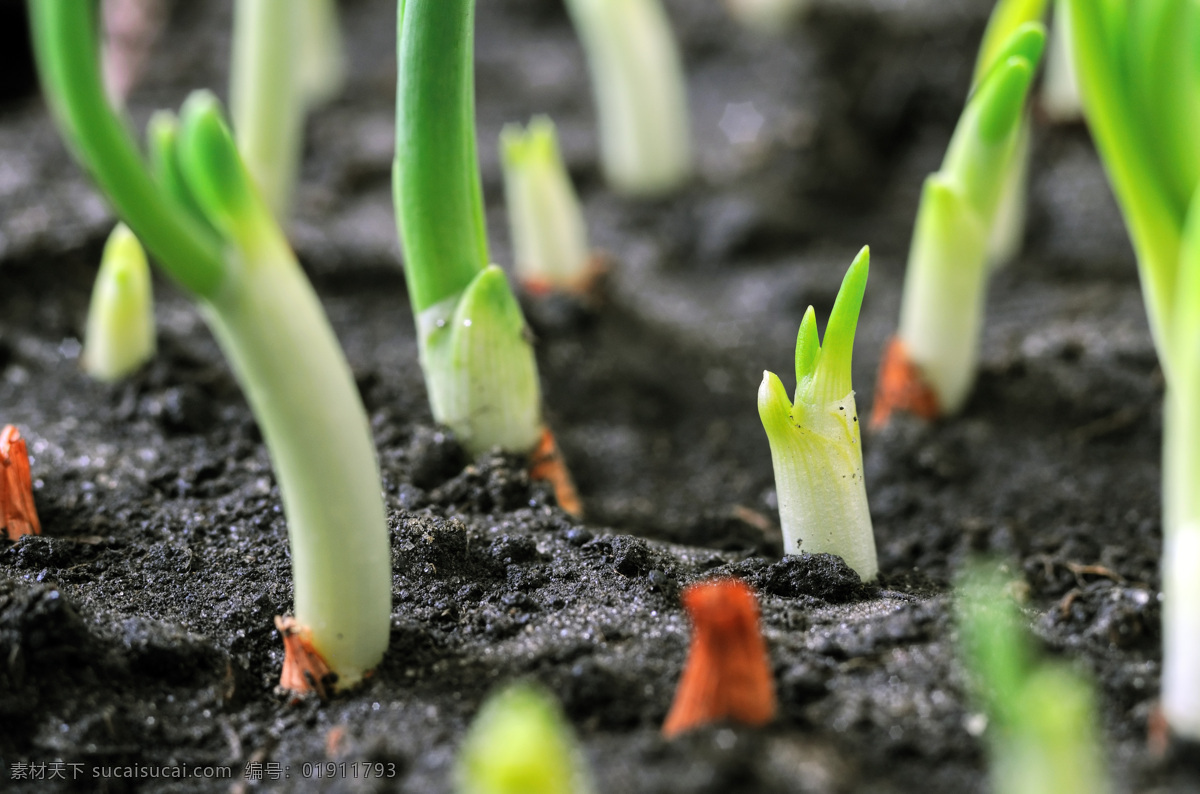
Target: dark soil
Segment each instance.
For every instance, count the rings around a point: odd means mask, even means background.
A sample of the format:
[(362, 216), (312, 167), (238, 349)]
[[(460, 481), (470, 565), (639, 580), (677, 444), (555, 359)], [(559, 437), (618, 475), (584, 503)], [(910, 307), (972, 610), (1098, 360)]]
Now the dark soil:
[[(597, 243), (615, 259), (609, 303), (594, 313), (531, 305), (550, 419), (573, 469), (590, 517), (575, 522), (511, 460), (492, 455), (468, 463), (451, 437), (432, 426), (419, 371), (391, 211), (394, 2), (346, 0), (353, 78), (344, 96), (312, 118), (293, 237), (346, 349), (372, 420), (387, 494), (395, 573), (392, 642), (382, 667), (360, 691), (294, 706), (273, 692), (283, 655), (271, 618), (291, 609), (290, 563), (278, 491), (253, 418), (195, 308), (166, 282), (157, 284), (160, 355), (143, 373), (116, 387), (90, 382), (77, 365), (90, 281), (112, 218), (60, 144), (21, 65), (19, 36), (0, 108), (0, 423), (16, 423), (29, 441), (44, 536), (0, 545), (0, 780), (23, 762), (76, 781), (4, 782), (5, 790), (225, 791), (232, 789), (446, 792), (457, 745), (483, 697), (504, 682), (534, 678), (558, 696), (579, 735), (600, 792), (971, 792), (988, 790), (982, 726), (957, 657), (950, 583), (972, 554), (1005, 558), (1046, 655), (1068, 659), (1095, 679), (1115, 791), (1193, 792), (1200, 788), (1195, 767), (1152, 760), (1145, 739), (1159, 684), (1159, 464), (1162, 382), (1143, 313), (1131, 250), (1085, 129), (1037, 125), (1026, 252), (992, 279), (980, 380), (963, 416), (930, 427), (906, 420), (863, 440), (882, 579), (868, 588), (834, 557), (781, 558), (770, 456), (754, 403), (763, 368), (789, 376), (797, 325), (810, 302), (823, 322), (852, 254), (869, 243), (874, 257), (854, 367), (860, 408), (870, 406), (878, 356), (895, 323), (906, 250), (922, 176), (937, 166), (966, 90), (988, 0), (821, 0), (803, 28), (776, 41), (736, 30), (715, 0), (667, 2), (685, 45), (700, 173), (687, 193), (655, 204), (633, 204), (608, 195), (598, 178), (593, 114), (582, 57), (558, 0), (485, 0), (478, 14), (478, 118), (494, 257), (509, 259), (495, 142), (501, 124), (545, 111), (555, 117)], [(762, 730), (718, 725), (667, 743), (658, 735), (684, 661), (689, 631), (678, 597), (686, 583), (734, 573), (757, 587), (780, 698), (780, 717)], [(165, 38), (130, 108), (139, 127), (154, 107), (178, 105), (188, 87), (225, 85), (228, 4), (176, 2)], [(91, 777), (125, 766), (230, 767), (232, 779), (165, 781)], [(726, 112), (761, 115), (757, 140), (734, 145), (721, 129)], [(362, 761), (385, 764), (386, 779), (354, 776)], [(265, 781), (243, 779), (249, 763), (263, 765)]]

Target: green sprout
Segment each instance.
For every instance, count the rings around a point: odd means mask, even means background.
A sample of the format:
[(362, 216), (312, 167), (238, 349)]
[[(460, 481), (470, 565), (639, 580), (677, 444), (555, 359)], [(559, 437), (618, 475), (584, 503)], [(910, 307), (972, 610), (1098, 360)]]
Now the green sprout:
[(691, 149), (685, 78), (671, 26), (659, 0), (567, 0), (566, 5), (588, 58), (598, 117), (602, 167), (607, 181), (616, 190), (627, 195), (643, 197), (661, 196), (681, 186), (691, 176)]
[(459, 755), (456, 772), (456, 791), (460, 794), (590, 794), (592, 788), (583, 759), (568, 725), (553, 698), (539, 689), (528, 685), (514, 685), (489, 698), (480, 711), (469, 731)]
[(500, 138), (501, 157), (514, 253), (515, 270), (521, 282), (533, 292), (557, 291), (584, 292), (593, 273), (591, 252), (587, 238), (587, 231), (581, 207), (562, 160), (554, 124), (547, 116), (534, 117), (526, 129), (516, 125), (505, 125)]
[(36, 0), (29, 4), (38, 66), (45, 93), (68, 142), (124, 220), (170, 276), (195, 299), (240, 382), (268, 446), (281, 491), (292, 548), (296, 621), (342, 685), (352, 685), (381, 660), (389, 638), (391, 587), (389, 544), (379, 475), (367, 420), (352, 374), (317, 297), (242, 162), (212, 94), (197, 91), (185, 102), (179, 120), (159, 114), (151, 136), (158, 175), (150, 173), (125, 125), (108, 104), (100, 81), (95, 3), (72, 0)]
[(404, 254), (407, 285), (416, 321), (421, 361), (435, 420), (451, 428), (468, 452), (474, 456), (495, 446), (514, 453), (530, 453), (543, 435), (540, 384), (525, 320), (502, 270), (489, 266), (481, 184), (477, 161), (474, 116), (473, 40), (474, 0), (401, 0), (398, 7), (398, 81), (396, 119), (396, 155), (393, 170), (395, 208)]
[(959, 590), (958, 609), (963, 656), (987, 719), (993, 788), (996, 794), (1104, 794), (1109, 788), (1100, 754), (1091, 687), (1064, 666), (1037, 663), (1013, 602), (1006, 595), (997, 573), (976, 565), (964, 578)]
[(795, 361), (797, 387), (794, 402), (789, 400), (784, 386), (774, 373), (766, 372), (758, 393), (759, 413), (770, 444), (786, 554), (826, 552), (841, 555), (865, 582), (874, 579), (879, 568), (865, 488), (859, 421), (851, 381), (851, 362), (854, 339), (869, 270), (869, 248), (863, 247), (845, 275), (830, 316), (823, 343), (819, 341), (814, 309), (809, 306), (802, 320), (797, 338)]
[(932, 405), (923, 411), (928, 417), (959, 412), (968, 397), (975, 378), (984, 304), (990, 237), (1006, 191), (1011, 190), (1014, 159), (1021, 145), (1026, 99), (1045, 41), (1044, 27), (1038, 22), (1025, 22), (1017, 27), (992, 54), (991, 37), (985, 37), (980, 78), (963, 111), (940, 170), (926, 178), (911, 245), (902, 300), (899, 329), (884, 366), (872, 421), (883, 425), (892, 409), (913, 409), (897, 396), (913, 390), (909, 383), (893, 384), (886, 374), (894, 356), (904, 357), (925, 391), (932, 393)]
[(1163, 713), (1172, 729), (1190, 740), (1200, 740), (1200, 579), (1195, 574), (1196, 559), (1200, 559), (1200, 372), (1200, 199), (1200, 152), (1194, 142), (1200, 123), (1200, 4), (1186, 0), (1147, 0), (1102, 3), (1069, 0), (1067, 8), (1076, 68), (1086, 117), (1133, 242), (1150, 326), (1167, 385), (1164, 410), (1163, 505)]
[(156, 344), (151, 276), (145, 253), (135, 235), (123, 224), (118, 224), (107, 241), (90, 301), (82, 360), (85, 371), (95, 379), (109, 382), (119, 380), (133, 373), (154, 356)]

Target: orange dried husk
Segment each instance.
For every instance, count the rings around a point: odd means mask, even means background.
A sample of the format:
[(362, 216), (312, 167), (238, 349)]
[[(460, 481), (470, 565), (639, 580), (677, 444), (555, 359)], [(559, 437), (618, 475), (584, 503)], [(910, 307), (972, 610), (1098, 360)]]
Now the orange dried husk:
[(41, 535), (41, 527), (33, 498), (31, 473), (26, 443), (15, 426), (6, 425), (0, 433), (0, 532), (11, 541), (15, 541), (25, 534)]
[(552, 431), (546, 426), (539, 442), (530, 457), (529, 474), (531, 479), (549, 482), (553, 488), (558, 506), (576, 518), (583, 518), (583, 506), (577, 490)]
[(878, 429), (887, 425), (893, 412), (907, 412), (927, 420), (935, 419), (943, 413), (936, 393), (924, 376), (919, 366), (912, 361), (902, 340), (894, 336), (888, 344), (881, 362), (876, 386), (875, 399), (872, 411), (871, 428)]
[(310, 629), (299, 624), (292, 616), (275, 616), (275, 624), (284, 642), (285, 656), (279, 684), (280, 688), (299, 696), (314, 692), (323, 700), (327, 699), (331, 685), (336, 681), (336, 676), (312, 643)]
[(554, 294), (559, 294), (573, 297), (585, 304), (593, 306), (602, 302), (605, 282), (609, 271), (609, 259), (606, 253), (598, 251), (592, 254), (587, 263), (584, 271), (579, 277), (568, 283), (556, 282), (535, 278), (521, 278), (520, 282), (524, 290), (530, 295), (536, 297), (543, 297)]
[(693, 585), (684, 591), (683, 602), (693, 622), (693, 634), (688, 658), (670, 711), (662, 727), (663, 735), (670, 738), (688, 730), (717, 721), (730, 720), (750, 725), (761, 725), (770, 721), (776, 713), (776, 699), (769, 657), (759, 624), (758, 602), (753, 590), (741, 580), (727, 579)]

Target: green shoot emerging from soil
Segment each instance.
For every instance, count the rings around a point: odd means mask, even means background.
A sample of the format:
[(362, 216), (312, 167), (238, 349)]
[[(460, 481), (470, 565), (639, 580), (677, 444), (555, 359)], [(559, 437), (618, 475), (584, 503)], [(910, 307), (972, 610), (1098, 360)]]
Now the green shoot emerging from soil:
[(858, 416), (851, 381), (851, 360), (856, 327), (868, 277), (869, 249), (864, 247), (847, 271), (832, 309), (823, 344), (819, 342), (814, 310), (810, 305), (803, 318), (796, 343), (795, 364), (797, 385), (794, 402), (789, 400), (780, 378), (766, 371), (758, 395), (759, 412), (770, 443), (785, 547), (787, 554), (827, 552), (840, 555), (866, 582), (875, 578), (878, 568), (874, 536), (866, 497)]
[(1196, 145), (1200, 114), (1200, 4), (1186, 0), (1146, 0), (1100, 4), (1086, 0), (1069, 0), (1067, 7), (1076, 67), (1087, 120), (1133, 241), (1150, 325), (1167, 385), (1164, 419), (1164, 523), (1163, 600), (1164, 645), (1162, 709), (1172, 729), (1191, 740), (1200, 740), (1200, 577), (1195, 576), (1200, 553), (1200, 199), (1200, 149)]
[(421, 360), (435, 420), (450, 427), (472, 456), (496, 446), (513, 453), (530, 453), (542, 437), (541, 398), (536, 365), (524, 318), (502, 270), (489, 266), (474, 121), (473, 37), (474, 0), (401, 0), (398, 7), (398, 81), (395, 162), (393, 171), (395, 208), (404, 252), (407, 283), (417, 324)]
[(118, 224), (107, 241), (92, 294), (87, 321), (85, 345), (82, 359), (85, 370), (94, 378), (104, 381), (115, 381), (130, 375), (153, 357), (156, 348), (153, 297), (149, 266), (144, 252), (136, 237), (124, 224)]
[(1004, 592), (1001, 580), (995, 573), (977, 565), (964, 579), (959, 590), (958, 612), (964, 659), (977, 688), (977, 697), (987, 718), (993, 789), (997, 794), (1102, 794), (1109, 790), (1097, 739), (1091, 686), (1062, 666), (1036, 663), (1015, 606)]
[[(1044, 44), (1044, 29), (1039, 22), (1024, 23), (1005, 39), (968, 100), (940, 170), (926, 179), (912, 241), (902, 301), (899, 329), (881, 370), (873, 423), (883, 424), (893, 409), (908, 410), (929, 417), (958, 412), (967, 399), (975, 377), (986, 282), (989, 239), (1020, 142), (1026, 99)], [(925, 394), (920, 408), (906, 402), (905, 395)], [(909, 381), (919, 379), (919, 389)]]
[(379, 662), (388, 643), (391, 593), (390, 558), (379, 474), (366, 416), (351, 373), (318, 300), (239, 157), (213, 96), (199, 91), (186, 101), (178, 124), (170, 115), (157, 116), (152, 136), (158, 178), (152, 176), (125, 127), (106, 102), (98, 71), (96, 4), (71, 0), (38, 0), (30, 4), (38, 66), (46, 94), (73, 149), (129, 225), (170, 275), (194, 296), (244, 390), (268, 446), (281, 491), (291, 540), (297, 629), (345, 685), (352, 685)]
[(686, 88), (682, 64), (671, 27), (660, 0), (567, 0), (566, 4), (588, 58), (599, 121), (602, 167), (609, 184), (624, 195), (652, 197), (668, 193), (681, 186), (691, 175), (691, 148)]
[(534, 117), (525, 130), (518, 125), (506, 125), (501, 134), (500, 145), (516, 272), (526, 288), (535, 293), (551, 291), (586, 292), (592, 273), (589, 267), (592, 261), (582, 209), (562, 160), (554, 124), (547, 116)]
[(456, 773), (456, 791), (460, 794), (588, 794), (592, 789), (584, 763), (571, 731), (553, 698), (540, 690), (527, 685), (515, 685), (489, 698), (474, 721), (459, 755)]

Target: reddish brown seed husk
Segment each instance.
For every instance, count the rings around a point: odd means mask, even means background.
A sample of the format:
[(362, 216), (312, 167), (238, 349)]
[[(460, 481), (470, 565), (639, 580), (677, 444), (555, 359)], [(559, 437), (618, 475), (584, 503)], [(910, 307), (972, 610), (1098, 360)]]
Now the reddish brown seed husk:
[(283, 640), (285, 652), (285, 656), (280, 679), (280, 688), (290, 692), (298, 697), (314, 691), (324, 701), (328, 696), (328, 686), (336, 680), (336, 676), (313, 645), (309, 628), (299, 625), (293, 616), (275, 616), (275, 624)]
[(585, 272), (575, 280), (566, 284), (538, 279), (521, 279), (521, 286), (530, 296), (541, 297), (553, 294), (570, 296), (589, 306), (595, 306), (603, 302), (605, 283), (609, 269), (609, 259), (605, 253), (597, 251), (592, 254), (585, 267)]
[(893, 412), (906, 412), (928, 420), (936, 419), (942, 412), (937, 395), (925, 378), (919, 366), (912, 361), (904, 344), (899, 338), (894, 336), (886, 348), (880, 367), (870, 425), (872, 429), (878, 429), (887, 425)]
[(753, 590), (741, 580), (728, 579), (692, 585), (683, 593), (683, 603), (693, 622), (693, 632), (689, 655), (670, 711), (662, 727), (662, 734), (668, 738), (709, 723), (726, 719), (751, 725), (765, 724), (774, 717), (776, 706), (774, 687), (769, 658), (759, 625), (758, 603)]
[(6, 425), (0, 433), (0, 533), (12, 542), (27, 534), (41, 535), (41, 527), (33, 498), (31, 473), (26, 443), (15, 426)]
[(564, 510), (577, 518), (583, 518), (583, 506), (569, 471), (552, 431), (546, 427), (536, 448), (530, 456), (529, 472), (531, 479), (545, 481), (552, 485), (558, 505)]

